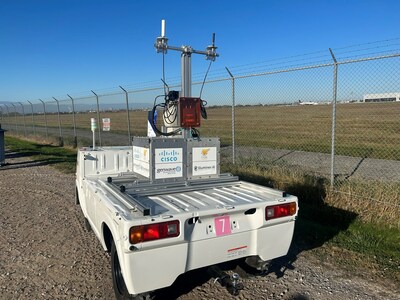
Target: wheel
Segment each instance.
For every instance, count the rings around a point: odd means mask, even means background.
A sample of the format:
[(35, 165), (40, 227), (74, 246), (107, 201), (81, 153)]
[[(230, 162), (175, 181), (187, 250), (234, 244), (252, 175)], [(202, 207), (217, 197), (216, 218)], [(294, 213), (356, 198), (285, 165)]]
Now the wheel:
[(92, 230), (91, 226), (87, 218), (84, 218), (84, 226), (87, 232), (93, 231)]
[(116, 299), (121, 300), (149, 300), (153, 299), (150, 294), (151, 293), (146, 293), (134, 295), (130, 295), (126, 287), (121, 270), (118, 256), (114, 241), (112, 241), (111, 250), (111, 264), (112, 274), (113, 286), (116, 297)]
[(132, 299), (127, 290), (122, 274), (118, 256), (114, 241), (112, 241), (111, 250), (111, 266), (112, 274), (113, 286), (116, 297), (116, 299), (121, 300), (128, 299)]
[(76, 187), (75, 190), (75, 204), (78, 205), (80, 204), (78, 191), (78, 187)]
[[(86, 230), (86, 231), (90, 232), (92, 229), (90, 224), (87, 218), (85, 216), (84, 219), (84, 227)], [(75, 204), (78, 205), (80, 204), (78, 191), (78, 187), (76, 187), (75, 190)]]

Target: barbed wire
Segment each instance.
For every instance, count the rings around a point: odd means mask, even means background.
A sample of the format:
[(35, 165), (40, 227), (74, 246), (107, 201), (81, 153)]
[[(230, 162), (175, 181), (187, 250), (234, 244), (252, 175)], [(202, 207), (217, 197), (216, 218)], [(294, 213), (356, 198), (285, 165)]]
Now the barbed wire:
[[(229, 69), (234, 76), (243, 76), (247, 74), (267, 72), (286, 69), (300, 68), (308, 65), (311, 66), (315, 64), (326, 64), (332, 62), (332, 58), (328, 49), (299, 54), (275, 58), (233, 66), (230, 66)], [(369, 56), (399, 53), (400, 51), (399, 44), (400, 38), (387, 39), (345, 46), (332, 49), (337, 59), (346, 60), (357, 59)], [(162, 88), (161, 79), (149, 81), (132, 83), (123, 85), (123, 87), (131, 93), (138, 89), (155, 89)], [(122, 90), (118, 87), (109, 87), (107, 88), (96, 89), (96, 93), (103, 97), (122, 94)], [(227, 77), (227, 73), (225, 68), (219, 68), (215, 69), (211, 69), (208, 76), (209, 80), (223, 79)], [(69, 94), (74, 98), (79, 99), (87, 99), (95, 97), (91, 91), (82, 91)], [(167, 83), (171, 86), (180, 86), (180, 75), (175, 74), (167, 77)], [(192, 74), (192, 82), (201, 81), (204, 76), (204, 72), (197, 72)], [(66, 95), (59, 96), (55, 99), (64, 100), (70, 100)], [(55, 102), (51, 97), (45, 97), (47, 103)], [(387, 49), (380, 51), (370, 51), (375, 49)], [(9, 101), (10, 104), (15, 101)], [(33, 101), (40, 101), (38, 100), (30, 100)]]

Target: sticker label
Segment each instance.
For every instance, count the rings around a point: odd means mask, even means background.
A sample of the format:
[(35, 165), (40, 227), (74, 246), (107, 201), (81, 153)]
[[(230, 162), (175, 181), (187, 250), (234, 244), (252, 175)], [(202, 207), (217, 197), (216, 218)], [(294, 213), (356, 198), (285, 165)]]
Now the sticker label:
[(182, 167), (182, 163), (170, 163), (166, 164), (156, 164), (155, 169), (155, 179), (159, 179), (172, 178), (181, 177), (183, 176)]
[(209, 175), (213, 175), (217, 174), (217, 147), (194, 147), (193, 150), (192, 172), (193, 176)]
[(194, 147), (193, 150), (193, 161), (203, 161), (201, 162), (208, 161), (216, 161), (217, 159), (217, 148), (215, 147)]
[(194, 176), (205, 175), (213, 175), (217, 173), (217, 165), (216, 161), (212, 162), (193, 162), (192, 173)]
[(231, 234), (231, 231), (230, 218), (227, 214), (226, 216), (216, 217), (214, 220), (215, 229), (217, 237), (218, 236), (227, 235)]
[(227, 258), (230, 259), (238, 258), (240, 257), (247, 256), (247, 246), (240, 246), (242, 247), (238, 247), (230, 249), (227, 252)]
[(182, 161), (182, 148), (167, 148), (163, 149), (155, 149), (155, 163), (157, 164), (162, 163), (160, 164), (171, 163), (181, 163)]
[(149, 178), (149, 149), (143, 147), (133, 146), (133, 166), (134, 172), (135, 172), (145, 177)]
[(147, 148), (135, 146), (133, 146), (133, 156), (134, 160), (138, 160), (149, 163), (149, 149)]
[(159, 149), (155, 149), (155, 179), (175, 178), (183, 176), (183, 152), (182, 148), (161, 148)]

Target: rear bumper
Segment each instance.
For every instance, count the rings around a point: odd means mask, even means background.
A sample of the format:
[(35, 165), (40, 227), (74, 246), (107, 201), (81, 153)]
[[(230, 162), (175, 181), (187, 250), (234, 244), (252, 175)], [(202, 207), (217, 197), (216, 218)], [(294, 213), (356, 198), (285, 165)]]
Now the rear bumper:
[(219, 263), (249, 256), (257, 255), (264, 260), (269, 260), (286, 255), (289, 249), (293, 234), (295, 221), (291, 221), (262, 228), (255, 230), (191, 242), (186, 241), (183, 243), (153, 249), (123, 253), (123, 260), (126, 267), (123, 274), (128, 291), (132, 294), (136, 294), (170, 286), (180, 274), (195, 269)]

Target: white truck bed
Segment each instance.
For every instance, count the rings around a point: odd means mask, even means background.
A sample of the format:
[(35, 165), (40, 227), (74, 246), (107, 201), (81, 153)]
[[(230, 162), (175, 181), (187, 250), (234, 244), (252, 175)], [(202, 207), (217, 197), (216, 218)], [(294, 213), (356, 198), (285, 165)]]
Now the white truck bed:
[[(257, 256), (263, 260), (267, 261), (287, 254), (292, 238), (297, 211), (297, 197), (273, 189), (242, 181), (231, 175), (222, 175), (218, 178), (180, 182), (158, 183), (144, 183), (140, 177), (132, 173), (132, 159), (129, 147), (111, 147), (94, 151), (80, 150), (78, 155), (77, 186), (77, 191), (83, 213), (101, 242), (105, 250), (110, 250), (109, 235), (111, 235), (116, 247), (125, 284), (130, 294), (142, 293), (171, 285), (180, 274), (194, 269), (244, 257)], [(177, 236), (131, 244), (131, 228), (161, 223), (163, 222), (177, 222), (179, 232)], [(267, 207), (295, 203), (295, 211), (290, 215), (269, 220), (267, 216)]]

